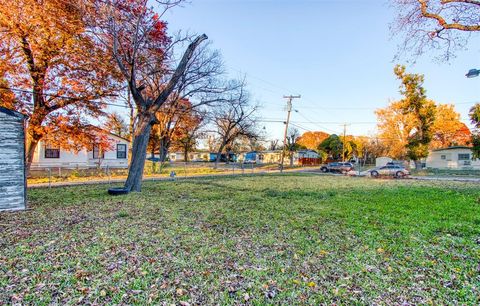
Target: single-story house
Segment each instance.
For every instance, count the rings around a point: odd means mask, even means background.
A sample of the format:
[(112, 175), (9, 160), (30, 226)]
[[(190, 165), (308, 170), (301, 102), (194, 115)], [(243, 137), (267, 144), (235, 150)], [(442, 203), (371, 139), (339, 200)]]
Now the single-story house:
[(245, 163), (266, 164), (276, 163), (280, 163), (281, 159), (282, 151), (280, 150), (267, 150), (263, 151), (253, 151), (245, 153), (241, 155), (241, 159)]
[[(282, 150), (266, 150), (264, 151), (253, 151), (242, 154), (242, 159), (244, 163), (267, 164), (278, 164), (281, 162)], [(316, 151), (312, 150), (298, 150), (300, 151), (294, 152), (293, 159), (295, 165), (316, 165), (320, 163), (319, 155)], [(288, 156), (285, 156), (284, 160), (284, 164), (290, 163), (290, 160)]]
[(471, 148), (466, 146), (453, 146), (446, 148), (431, 150), (426, 160), (426, 168), (444, 169), (475, 170), (480, 170), (480, 159), (472, 159), (473, 153)]
[(26, 208), (26, 184), (25, 161), (25, 124), (26, 116), (18, 112), (0, 107), (0, 196), (0, 211), (22, 210)]
[(36, 149), (31, 167), (33, 169), (62, 168), (68, 169), (81, 168), (115, 168), (124, 169), (128, 168), (128, 155), (130, 142), (126, 139), (116, 135), (106, 132), (108, 138), (112, 145), (113, 150), (102, 152), (98, 147), (94, 147), (93, 150), (82, 149), (78, 152), (63, 149), (57, 146), (52, 146), (47, 143), (49, 142), (40, 141)]
[[(199, 162), (208, 162), (210, 158), (210, 153), (208, 152), (189, 152), (188, 155), (188, 161)], [(183, 152), (173, 152), (168, 154), (169, 160), (173, 162), (184, 162), (185, 160), (185, 153)]]
[[(237, 154), (233, 153), (234, 152), (231, 152), (227, 153), (221, 153), (220, 160), (220, 162), (237, 162)], [(209, 155), (209, 162), (214, 162), (216, 161), (218, 157), (218, 153), (216, 152), (210, 152)]]
[(318, 153), (316, 151), (306, 149), (308, 150), (300, 150), (294, 153), (294, 164), (299, 165), (305, 166), (308, 165), (319, 165), (320, 163), (320, 157)]

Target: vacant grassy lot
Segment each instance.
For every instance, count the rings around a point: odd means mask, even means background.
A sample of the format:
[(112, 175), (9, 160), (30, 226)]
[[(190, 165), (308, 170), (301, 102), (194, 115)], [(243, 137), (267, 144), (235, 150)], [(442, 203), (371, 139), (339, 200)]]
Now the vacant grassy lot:
[(73, 187), (58, 189), (30, 190), (31, 212), (0, 214), (0, 304), (33, 303), (153, 304), (323, 304), (462, 304), (471, 305), (480, 304), (480, 186), (455, 182), (438, 184), (428, 182), (385, 180), (292, 174), (247, 177), (200, 179), (187, 181), (146, 183), (142, 193), (119, 197), (108, 197), (104, 186)]

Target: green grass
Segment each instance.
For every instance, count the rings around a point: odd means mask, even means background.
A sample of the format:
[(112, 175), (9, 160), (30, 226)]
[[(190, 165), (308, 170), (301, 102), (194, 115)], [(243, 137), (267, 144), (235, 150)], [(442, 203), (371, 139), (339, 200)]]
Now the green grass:
[(344, 304), (459, 304), (472, 305), (480, 303), (480, 189), (478, 185), (455, 182), (443, 183), (288, 174), (223, 178), (195, 179), (186, 181), (145, 183), (143, 193), (116, 197), (107, 196), (105, 186), (95, 186), (29, 190), (31, 211), (0, 214), (0, 304), (73, 304), (78, 303), (111, 304), (209, 304)]

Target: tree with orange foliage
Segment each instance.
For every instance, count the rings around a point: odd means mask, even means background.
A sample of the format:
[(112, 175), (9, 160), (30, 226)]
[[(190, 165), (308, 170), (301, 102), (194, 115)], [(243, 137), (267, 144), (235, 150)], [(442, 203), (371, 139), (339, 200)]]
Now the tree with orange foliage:
[(385, 108), (376, 110), (375, 113), (377, 117), (377, 127), (379, 131), (377, 138), (383, 145), (386, 149), (386, 155), (392, 158), (401, 160), (407, 157), (406, 145), (407, 145), (409, 135), (414, 128), (414, 119), (412, 113), (405, 113), (403, 110), (401, 101), (395, 101)]
[(129, 128), (125, 120), (120, 114), (116, 112), (111, 113), (107, 115), (107, 120), (103, 125), (103, 129), (111, 133), (121, 137), (124, 138), (128, 139), (130, 135), (129, 134)]
[(467, 145), (470, 141), (471, 132), (466, 125), (460, 121), (460, 114), (455, 111), (453, 105), (449, 104), (439, 104), (436, 108), (436, 117), (432, 128), (433, 132), (433, 137), (429, 148), (434, 149), (443, 148), (455, 145)]
[[(376, 111), (377, 118), (378, 122), (377, 126), (379, 131), (378, 138), (386, 150), (386, 155), (396, 159), (405, 159), (407, 156), (407, 147), (408, 138), (413, 132), (415, 128), (415, 119), (411, 113), (404, 113), (401, 101), (397, 101), (392, 103), (387, 107)], [(435, 117), (432, 127), (432, 140), (429, 145), (429, 149), (443, 148), (454, 145), (467, 145), (470, 141), (470, 130), (460, 120), (460, 114), (455, 111), (453, 105), (445, 104), (437, 104), (435, 107)], [(431, 100), (430, 103), (435, 103)]]
[(180, 138), (189, 133), (188, 130), (191, 129), (195, 130), (197, 125), (197, 116), (195, 112), (192, 108), (192, 103), (187, 99), (181, 99), (167, 102), (156, 114), (157, 122), (152, 128), (150, 136), (148, 148), (152, 153), (152, 158), (157, 149), (159, 152), (159, 158), (162, 163), (167, 159), (167, 154), (172, 144)]
[(328, 138), (329, 134), (326, 133), (321, 131), (307, 131), (300, 136), (297, 141), (298, 144), (312, 150), (317, 150), (318, 146), (327, 138)]
[(201, 136), (202, 132), (201, 130), (205, 123), (203, 119), (205, 117), (201, 114), (196, 112), (190, 112), (183, 117), (180, 123), (176, 128), (173, 136), (173, 140), (172, 145), (174, 148), (182, 151), (184, 155), (186, 161), (188, 161), (188, 153), (194, 150), (197, 144), (197, 139)]
[(97, 117), (103, 114), (101, 99), (110, 96), (117, 90), (114, 79), (115, 69), (104, 60), (108, 57), (86, 31), (86, 25), (83, 18), (85, 12), (71, 1), (53, 0), (36, 1), (32, 0), (22, 0), (14, 1), (0, 0), (0, 69), (5, 76), (1, 91), (10, 89), (16, 96), (15, 102), (1, 100), (1, 104), (27, 114), (29, 118), (27, 130), (27, 169), (29, 169), (38, 143), (48, 135), (52, 138), (59, 136), (55, 141), (63, 148), (76, 150), (80, 147), (89, 146), (98, 140), (90, 126), (86, 124), (85, 116)]

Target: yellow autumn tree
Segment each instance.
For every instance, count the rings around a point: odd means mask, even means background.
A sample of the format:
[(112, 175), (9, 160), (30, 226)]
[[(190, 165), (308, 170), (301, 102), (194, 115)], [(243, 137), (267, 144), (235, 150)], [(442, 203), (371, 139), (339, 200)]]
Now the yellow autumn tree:
[[(402, 109), (402, 101), (395, 101), (385, 108), (379, 109), (375, 112), (378, 120), (377, 127), (379, 132), (377, 136), (378, 139), (386, 150), (386, 155), (395, 159), (404, 159), (408, 156), (406, 146), (408, 142), (408, 136), (415, 132), (415, 117), (410, 113), (405, 113)], [(434, 122), (432, 126), (433, 138), (429, 145), (430, 149), (442, 148), (454, 145), (467, 145), (470, 138), (470, 132), (460, 120), (460, 114), (456, 112), (453, 105), (447, 104), (436, 104), (435, 107), (436, 112)], [(434, 104), (430, 99), (428, 102)]]
[(402, 101), (395, 101), (385, 108), (376, 110), (375, 113), (377, 117), (377, 127), (379, 132), (377, 137), (384, 145), (386, 149), (386, 155), (395, 159), (404, 159), (407, 154), (406, 146), (408, 142), (408, 137), (414, 128), (415, 123), (414, 116), (410, 113), (404, 113), (402, 106)]

